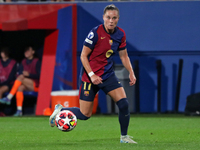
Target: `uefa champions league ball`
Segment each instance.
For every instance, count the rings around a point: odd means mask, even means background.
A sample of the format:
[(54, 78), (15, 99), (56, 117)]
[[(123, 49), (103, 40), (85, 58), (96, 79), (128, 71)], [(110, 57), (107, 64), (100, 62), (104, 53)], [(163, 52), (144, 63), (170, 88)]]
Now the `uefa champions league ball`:
[(68, 132), (72, 130), (76, 127), (77, 123), (77, 117), (70, 111), (68, 110), (64, 110), (60, 112), (56, 115), (55, 122), (55, 124), (59, 130), (66, 132)]

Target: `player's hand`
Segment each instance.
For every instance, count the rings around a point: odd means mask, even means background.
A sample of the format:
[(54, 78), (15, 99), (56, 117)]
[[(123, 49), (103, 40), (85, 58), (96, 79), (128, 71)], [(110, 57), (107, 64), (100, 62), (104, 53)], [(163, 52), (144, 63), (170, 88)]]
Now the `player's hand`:
[(29, 72), (25, 71), (23, 71), (23, 75), (25, 76), (29, 76)]
[(135, 73), (130, 73), (129, 76), (130, 81), (129, 84), (131, 86), (135, 84), (136, 82), (136, 78), (134, 74)]
[(92, 83), (96, 85), (101, 84), (103, 79), (100, 77), (94, 74), (93, 76), (92, 74), (91, 78), (90, 76)]

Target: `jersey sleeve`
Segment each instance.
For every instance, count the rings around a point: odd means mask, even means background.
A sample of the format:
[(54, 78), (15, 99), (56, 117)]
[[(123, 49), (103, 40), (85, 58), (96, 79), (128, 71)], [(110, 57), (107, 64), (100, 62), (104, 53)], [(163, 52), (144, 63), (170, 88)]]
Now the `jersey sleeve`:
[(121, 40), (121, 44), (119, 46), (118, 51), (126, 49), (126, 35), (124, 31), (123, 32), (123, 36)]
[(85, 40), (83, 44), (84, 45), (88, 47), (92, 50), (94, 49), (94, 47), (98, 40), (98, 35), (96, 31), (96, 28), (95, 28), (91, 30)]

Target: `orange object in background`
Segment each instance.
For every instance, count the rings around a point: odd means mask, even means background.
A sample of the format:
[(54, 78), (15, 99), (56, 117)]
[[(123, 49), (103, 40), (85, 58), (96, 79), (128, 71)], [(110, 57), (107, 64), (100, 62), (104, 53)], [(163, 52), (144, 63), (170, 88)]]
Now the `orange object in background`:
[[(60, 104), (64, 106), (62, 107), (80, 107), (79, 104), (79, 90), (67, 90), (63, 91), (55, 91), (51, 92), (51, 109), (53, 112), (56, 104)], [(97, 110), (98, 102), (98, 94), (96, 94), (94, 101), (92, 114), (95, 114)]]
[(97, 109), (98, 105), (98, 92), (95, 96), (93, 105), (93, 109), (92, 114), (96, 114)]
[(43, 115), (45, 116), (49, 116), (53, 113), (52, 112), (51, 108), (48, 108), (44, 109)]

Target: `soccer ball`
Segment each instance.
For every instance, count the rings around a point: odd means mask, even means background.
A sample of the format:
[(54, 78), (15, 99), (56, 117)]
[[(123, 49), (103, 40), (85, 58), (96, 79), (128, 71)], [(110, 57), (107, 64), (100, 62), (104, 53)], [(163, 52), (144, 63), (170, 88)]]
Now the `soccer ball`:
[(71, 111), (67, 110), (64, 110), (60, 112), (56, 115), (55, 121), (55, 125), (59, 128), (58, 129), (65, 132), (68, 132), (72, 130), (76, 127), (77, 123), (77, 118)]

